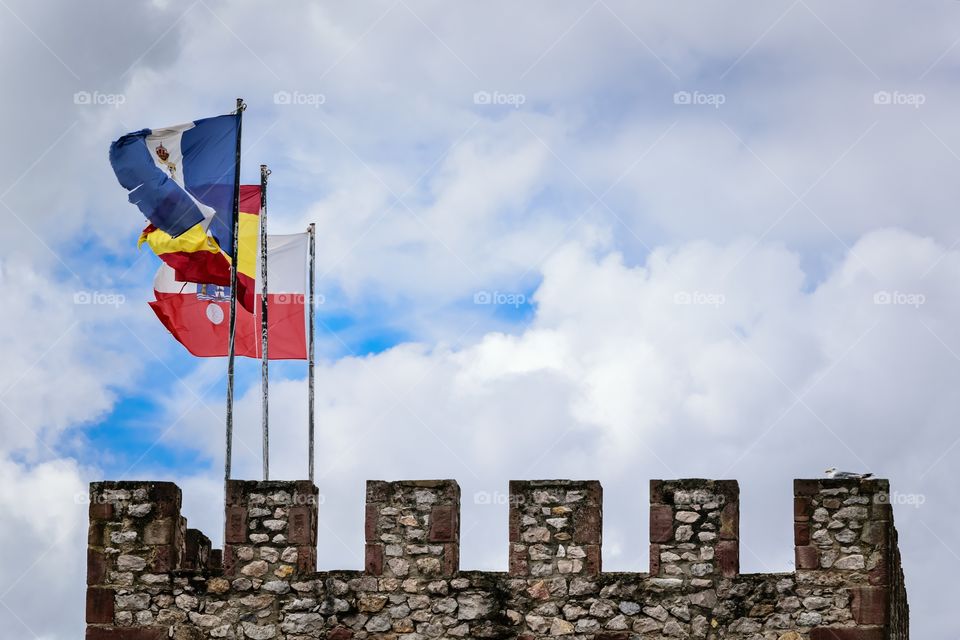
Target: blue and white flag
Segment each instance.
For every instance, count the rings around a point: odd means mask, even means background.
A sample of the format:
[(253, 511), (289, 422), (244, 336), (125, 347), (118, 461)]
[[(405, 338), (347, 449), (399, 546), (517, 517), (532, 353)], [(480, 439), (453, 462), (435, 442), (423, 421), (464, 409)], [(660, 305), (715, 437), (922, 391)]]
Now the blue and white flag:
[(182, 125), (161, 129), (146, 129), (125, 135), (111, 144), (109, 156), (112, 167), (121, 185), (129, 191), (129, 199), (155, 227), (176, 238), (198, 224), (212, 235), (221, 248), (229, 255), (233, 245), (233, 200), (236, 187), (236, 148), (239, 132), (239, 113), (198, 120)]

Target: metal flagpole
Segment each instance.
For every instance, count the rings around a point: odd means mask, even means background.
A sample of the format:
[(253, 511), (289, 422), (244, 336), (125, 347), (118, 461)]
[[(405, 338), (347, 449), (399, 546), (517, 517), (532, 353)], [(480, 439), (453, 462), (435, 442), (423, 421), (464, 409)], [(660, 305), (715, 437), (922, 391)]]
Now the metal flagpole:
[(235, 160), (235, 184), (233, 198), (233, 239), (231, 251), (231, 273), (228, 362), (227, 383), (226, 431), (225, 470), (225, 480), (229, 480), (231, 476), (233, 421), (234, 377), (236, 320), (237, 270), (237, 262), (239, 246), (239, 202), (242, 114), (246, 106), (241, 98), (237, 98), (236, 103), (237, 125), (237, 134)]
[(315, 224), (311, 223), (308, 228), (309, 240), (309, 325), (308, 348), (308, 456), (309, 481), (314, 482), (314, 445), (315, 423), (314, 390), (314, 344), (315, 322)]
[(268, 403), (269, 399), (268, 374), (268, 298), (267, 269), (268, 250), (267, 231), (267, 207), (266, 200), (267, 182), (270, 171), (263, 163), (260, 167), (261, 174), (260, 209), (260, 248), (261, 304), (262, 386), (262, 404), (263, 460), (263, 480), (269, 480), (269, 412)]

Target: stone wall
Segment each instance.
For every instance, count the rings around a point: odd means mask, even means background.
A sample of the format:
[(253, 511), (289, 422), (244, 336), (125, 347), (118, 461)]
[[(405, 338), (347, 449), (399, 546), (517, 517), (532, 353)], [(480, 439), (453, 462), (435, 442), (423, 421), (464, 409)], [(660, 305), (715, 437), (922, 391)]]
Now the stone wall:
[(353, 639), (412, 640), (470, 638), (605, 640), (694, 638), (744, 640), (871, 640), (908, 638), (908, 612), (886, 480), (798, 480), (794, 483), (796, 571), (782, 574), (739, 574), (739, 486), (734, 480), (653, 480), (650, 485), (650, 573), (602, 573), (602, 488), (597, 481), (512, 481), (510, 487), (508, 573), (459, 570), (459, 486), (452, 480), (367, 483), (365, 570), (316, 572), (317, 488), (309, 482), (227, 482), (224, 545), (222, 553), (180, 516), (180, 490), (171, 483), (105, 482), (91, 484), (86, 637), (90, 640), (197, 640), (213, 638), (268, 640)]

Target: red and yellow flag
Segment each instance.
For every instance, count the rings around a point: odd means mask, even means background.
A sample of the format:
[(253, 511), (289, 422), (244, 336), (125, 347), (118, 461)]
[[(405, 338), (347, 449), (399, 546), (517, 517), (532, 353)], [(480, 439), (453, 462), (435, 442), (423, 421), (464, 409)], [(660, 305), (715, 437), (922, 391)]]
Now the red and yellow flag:
[[(173, 237), (151, 224), (144, 229), (138, 241), (138, 247), (146, 242), (160, 259), (174, 270), (177, 281), (222, 286), (230, 286), (230, 250), (224, 251), (206, 231), (208, 220), (195, 225), (179, 236)], [(239, 304), (248, 311), (253, 311), (255, 299), (255, 284), (259, 250), (259, 214), (261, 201), (259, 185), (242, 185), (240, 189), (237, 285), (237, 299)]]
[[(173, 269), (165, 263), (160, 265), (154, 281), (155, 300), (150, 305), (166, 329), (192, 354), (199, 357), (227, 356), (229, 352), (229, 300), (219, 286), (177, 282)], [(268, 313), (269, 359), (307, 359), (307, 263), (309, 252), (309, 235), (302, 233), (270, 236), (268, 240), (271, 291), (268, 295)], [(261, 297), (258, 293), (252, 314), (238, 305), (236, 318), (235, 355), (256, 358), (262, 357), (261, 344), (262, 316)]]

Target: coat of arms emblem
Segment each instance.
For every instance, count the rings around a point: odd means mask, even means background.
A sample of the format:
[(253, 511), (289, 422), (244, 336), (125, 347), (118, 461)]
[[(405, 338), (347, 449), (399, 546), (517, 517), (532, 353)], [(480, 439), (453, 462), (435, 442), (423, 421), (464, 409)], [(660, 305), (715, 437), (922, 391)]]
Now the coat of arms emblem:
[(155, 149), (156, 155), (160, 162), (166, 166), (170, 174), (171, 178), (176, 178), (176, 173), (177, 167), (175, 163), (169, 160), (170, 155), (168, 150), (163, 146), (162, 141)]
[(216, 301), (228, 301), (230, 298), (230, 287), (226, 286), (211, 284), (198, 284), (197, 291), (197, 298), (201, 300)]

